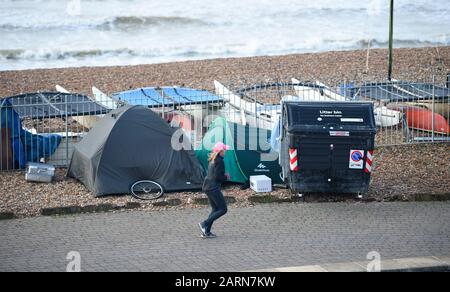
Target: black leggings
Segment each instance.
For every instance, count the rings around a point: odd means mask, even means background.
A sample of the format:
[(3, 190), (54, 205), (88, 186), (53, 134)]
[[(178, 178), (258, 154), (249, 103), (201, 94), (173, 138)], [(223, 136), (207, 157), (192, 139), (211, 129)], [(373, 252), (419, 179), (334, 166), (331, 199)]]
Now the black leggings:
[(209, 202), (212, 208), (212, 211), (206, 221), (204, 221), (204, 227), (206, 228), (206, 232), (209, 233), (214, 222), (221, 217), (226, 214), (228, 210), (226, 201), (225, 200), (224, 196), (220, 190), (218, 190), (220, 189), (212, 191), (206, 192), (207, 197), (208, 195)]

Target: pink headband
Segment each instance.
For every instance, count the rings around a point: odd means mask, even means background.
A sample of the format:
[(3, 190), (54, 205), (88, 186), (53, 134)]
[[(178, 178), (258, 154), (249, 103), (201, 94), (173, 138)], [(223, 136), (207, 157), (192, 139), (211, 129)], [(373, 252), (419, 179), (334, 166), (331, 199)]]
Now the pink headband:
[(218, 153), (222, 151), (226, 151), (230, 149), (230, 146), (223, 144), (225, 143), (220, 142), (216, 144), (215, 145), (213, 149), (213, 152), (216, 153)]

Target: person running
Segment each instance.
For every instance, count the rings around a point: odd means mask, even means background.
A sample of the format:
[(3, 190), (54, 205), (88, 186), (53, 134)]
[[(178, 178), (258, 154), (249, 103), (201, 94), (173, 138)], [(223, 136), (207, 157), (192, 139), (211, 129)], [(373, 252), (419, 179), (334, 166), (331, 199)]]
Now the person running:
[(206, 193), (212, 208), (212, 211), (206, 220), (198, 224), (200, 228), (202, 237), (205, 238), (214, 238), (217, 236), (211, 232), (212, 224), (218, 219), (226, 214), (228, 210), (226, 201), (222, 192), (221, 191), (221, 187), (224, 182), (230, 179), (229, 174), (225, 174), (225, 169), (224, 158), (226, 154), (226, 151), (231, 148), (223, 143), (219, 142), (214, 147), (209, 158), (209, 164), (207, 177), (205, 179), (202, 190)]

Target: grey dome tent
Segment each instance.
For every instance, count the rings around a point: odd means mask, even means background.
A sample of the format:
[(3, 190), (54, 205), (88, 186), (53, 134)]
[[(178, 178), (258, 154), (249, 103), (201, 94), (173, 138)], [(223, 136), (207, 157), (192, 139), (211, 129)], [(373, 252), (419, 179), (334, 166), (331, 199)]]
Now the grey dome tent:
[(68, 176), (78, 179), (97, 196), (129, 193), (133, 183), (140, 180), (152, 180), (163, 186), (164, 191), (168, 192), (201, 189), (204, 177), (203, 169), (193, 151), (182, 150), (178, 152), (172, 148), (171, 141), (176, 129), (172, 128), (161, 118), (155, 113), (146, 107), (142, 106), (124, 106), (105, 115), (75, 148), (68, 171)]

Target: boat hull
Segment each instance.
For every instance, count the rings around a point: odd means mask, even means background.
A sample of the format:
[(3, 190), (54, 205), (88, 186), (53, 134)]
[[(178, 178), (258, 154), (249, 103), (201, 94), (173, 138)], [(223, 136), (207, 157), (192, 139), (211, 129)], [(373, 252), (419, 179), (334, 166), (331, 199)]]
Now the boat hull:
[(401, 122), (402, 118), (402, 114), (400, 111), (389, 109), (386, 107), (376, 107), (374, 110), (376, 125), (382, 127), (392, 127), (397, 125)]
[[(434, 103), (434, 112), (441, 115), (448, 120), (450, 115), (450, 102), (446, 101), (444, 102), (438, 103)], [(417, 104), (424, 106), (431, 111), (433, 111), (433, 102), (431, 101), (422, 101)]]
[(441, 115), (437, 113), (434, 113), (428, 109), (417, 107), (409, 106), (401, 108), (406, 117), (409, 129), (412, 129), (429, 132), (433, 132), (437, 134), (450, 135), (450, 127), (448, 121)]
[[(329, 101), (333, 102), (338, 101), (348, 101), (345, 96), (339, 94), (330, 89), (329, 87), (322, 83), (318, 81), (316, 81), (317, 88), (304, 86), (294, 86), (295, 92), (299, 96), (301, 101)], [(401, 122), (402, 118), (402, 113), (396, 110), (390, 109), (386, 107), (382, 106), (375, 106), (374, 112), (376, 124), (379, 127), (392, 127), (397, 125)], [(296, 79), (292, 79), (293, 83), (301, 83)]]
[[(100, 120), (101, 116), (82, 116), (76, 117), (78, 116), (73, 116), (72, 119), (82, 126), (87, 129), (90, 129), (94, 127), (96, 123)], [(60, 85), (56, 85), (56, 89), (58, 92), (65, 93), (69, 94), (70, 92), (61, 86)]]

